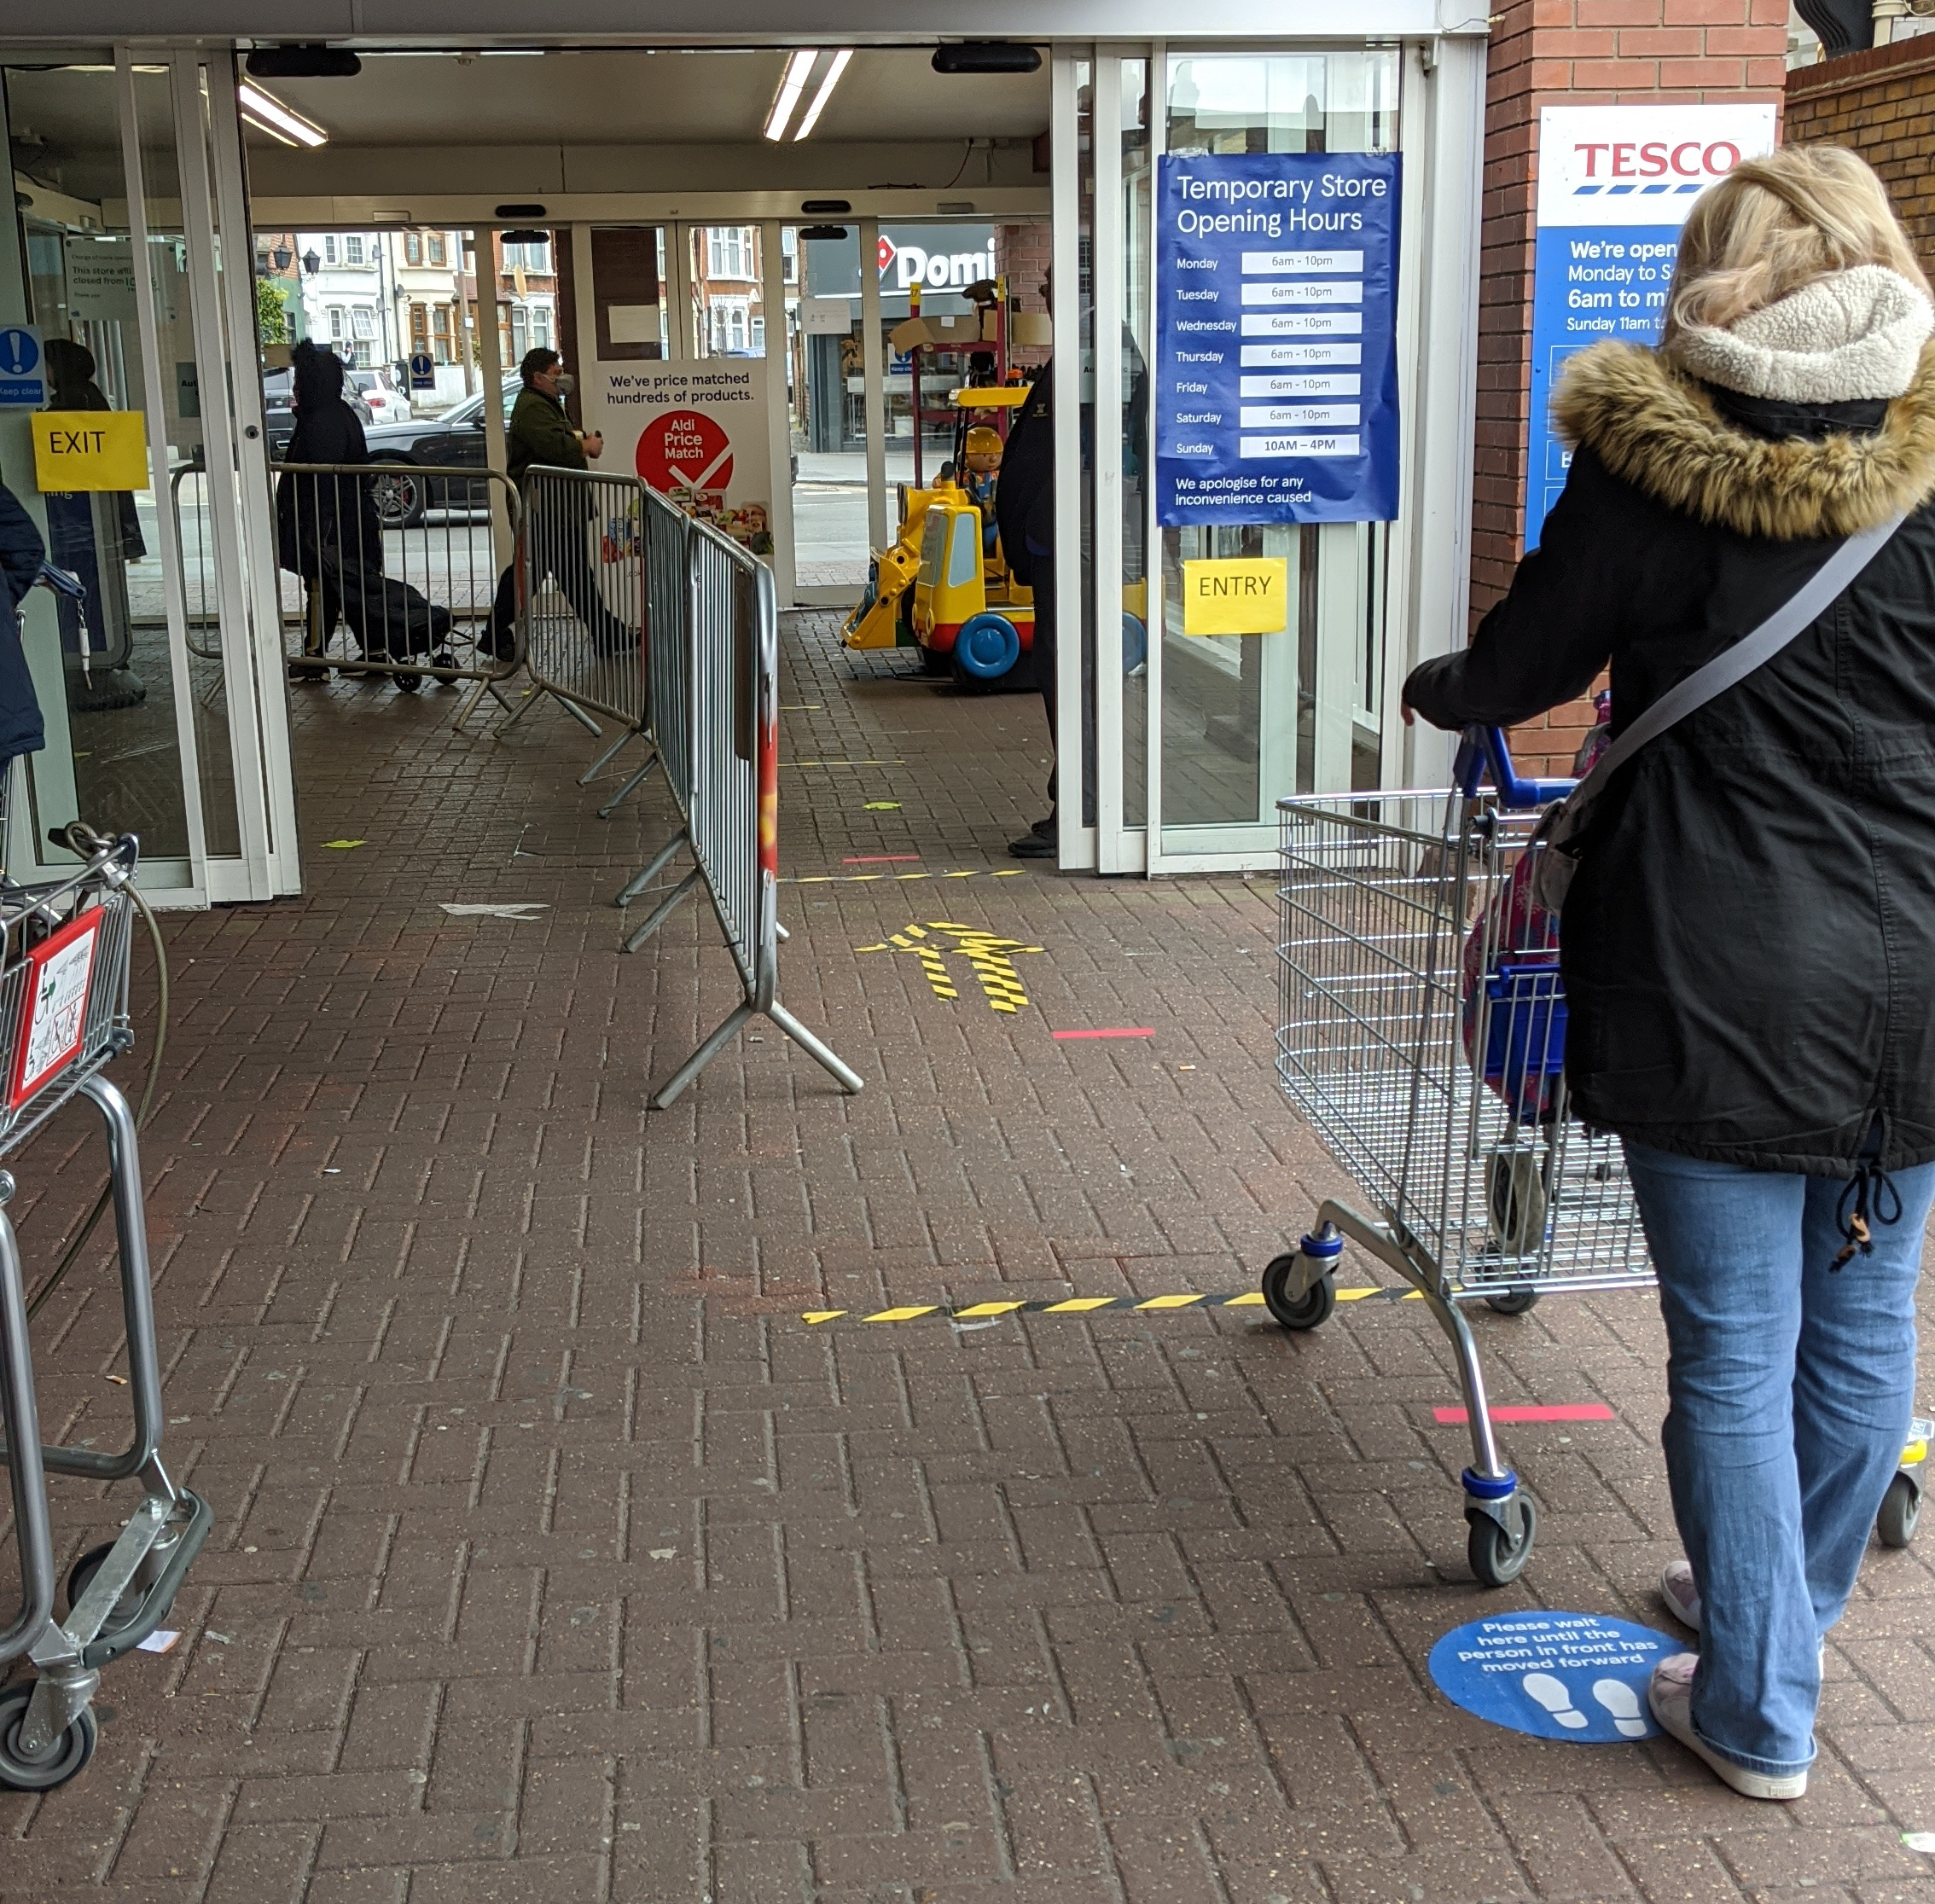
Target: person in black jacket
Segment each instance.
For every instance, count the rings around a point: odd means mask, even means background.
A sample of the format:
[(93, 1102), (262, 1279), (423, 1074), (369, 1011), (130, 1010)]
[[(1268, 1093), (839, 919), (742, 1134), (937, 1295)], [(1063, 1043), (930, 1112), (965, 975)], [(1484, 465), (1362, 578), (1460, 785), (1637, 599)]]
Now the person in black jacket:
[(1610, 663), (1613, 730), (1779, 608), (1850, 535), (1908, 510), (1905, 523), (1836, 602), (1777, 657), (1647, 744), (1606, 790), (1564, 906), (1561, 959), (1570, 1010), (1566, 1067), (1578, 1116), (1621, 1136), (1659, 1282), (1671, 1354), (1664, 1450), (1685, 1559), (1665, 1570), (1661, 1592), (1703, 1646), (1658, 1668), (1651, 1698), (1659, 1721), (1740, 1792), (1787, 1799), (1805, 1790), (1825, 1635), (1840, 1616), (1909, 1425), (1915, 1365), (1915, 1291), (1935, 1175), (1935, 317), (1927, 286), (1875, 177), (1851, 152), (1810, 145), (1743, 164), (1697, 202), (1683, 235), (1659, 349), (1601, 342), (1568, 362), (1553, 409), (1574, 456), (1540, 541), (1466, 652), (1426, 663), (1406, 682), (1406, 706), (1439, 727), (1518, 722), (1582, 694)]
[(6, 772), (15, 757), (43, 750), (45, 743), (44, 719), (34, 689), (20, 635), (20, 607), (42, 567), (46, 549), (37, 525), (16, 496), (0, 482), (0, 810), (3, 810)]
[[(291, 679), (325, 682), (328, 671), (322, 659), (343, 611), (346, 576), (356, 585), (382, 573), (381, 527), (368, 478), (284, 472), (278, 482), (276, 497), (279, 566), (303, 578), (307, 609), (304, 659), (290, 665)], [(293, 430), (282, 459), (289, 464), (367, 464), (369, 454), (361, 421), (342, 396), (346, 373), (341, 359), (305, 340), (292, 351)]]

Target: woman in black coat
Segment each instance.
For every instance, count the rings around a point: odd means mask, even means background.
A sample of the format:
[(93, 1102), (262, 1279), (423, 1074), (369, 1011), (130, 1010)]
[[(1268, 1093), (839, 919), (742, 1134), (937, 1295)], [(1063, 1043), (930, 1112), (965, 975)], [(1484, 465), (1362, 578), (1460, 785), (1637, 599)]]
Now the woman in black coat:
[[(368, 478), (284, 473), (276, 494), (279, 564), (304, 578), (307, 610), (304, 662), (291, 664), (292, 678), (326, 680), (328, 670), (319, 665), (342, 611), (346, 585), (357, 589), (382, 572), (381, 529)], [(283, 456), (288, 464), (365, 464), (369, 459), (361, 422), (342, 396), (346, 369), (339, 358), (305, 340), (292, 352), (294, 428)]]
[(1424, 664), (1406, 682), (1406, 706), (1439, 727), (1515, 723), (1580, 695), (1610, 664), (1614, 730), (1777, 610), (1851, 535), (1908, 510), (1904, 524), (1828, 612), (1770, 662), (1641, 748), (1602, 798), (1564, 908), (1561, 958), (1570, 1007), (1566, 1070), (1578, 1115), (1621, 1136), (1659, 1280), (1671, 1351), (1665, 1453), (1686, 1559), (1667, 1568), (1661, 1592), (1703, 1644), (1658, 1669), (1652, 1699), (1659, 1722), (1746, 1796), (1788, 1799), (1804, 1791), (1825, 1634), (1840, 1616), (1908, 1431), (1914, 1393), (1915, 1285), (1935, 1174), (1935, 309), (1878, 180), (1852, 153), (1809, 146), (1744, 164), (1699, 201), (1684, 232), (1659, 350), (1605, 342), (1568, 363), (1553, 409), (1575, 449), (1566, 488), (1511, 586), (1466, 652)]

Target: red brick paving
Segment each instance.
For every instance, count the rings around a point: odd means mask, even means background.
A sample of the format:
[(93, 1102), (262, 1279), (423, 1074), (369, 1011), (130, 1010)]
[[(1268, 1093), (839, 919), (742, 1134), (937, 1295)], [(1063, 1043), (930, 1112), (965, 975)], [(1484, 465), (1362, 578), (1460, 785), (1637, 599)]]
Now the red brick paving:
[[(669, 1113), (644, 1099), (735, 997), (712, 920), (689, 908), (645, 953), (623, 957), (611, 893), (663, 833), (656, 795), (601, 824), (572, 780), (591, 749), (579, 730), (541, 711), (502, 742), (448, 734), (449, 699), (348, 682), (297, 696), (308, 897), (169, 922), (177, 1014), (147, 1158), (174, 1460), (219, 1521), (177, 1608), (181, 1646), (109, 1669), (95, 1764), (51, 1797), (0, 1796), (0, 1897), (371, 1904), (616, 1899), (625, 1904), (1459, 1904), (1474, 1899), (1935, 1900), (1935, 1866), (1899, 1836), (1935, 1824), (1935, 1603), (1920, 1557), (1875, 1551), (1834, 1646), (1813, 1792), (1786, 1809), (1734, 1799), (1670, 1744), (1578, 1749), (1491, 1729), (1438, 1698), (1423, 1669), (1436, 1636), (1482, 1611), (1543, 1603), (1664, 1622), (1649, 1583), (1673, 1546), (1657, 1443), (1663, 1346), (1648, 1297), (1554, 1298), (1525, 1318), (1479, 1318), (1497, 1400), (1612, 1404), (1617, 1421), (1513, 1426), (1505, 1439), (1545, 1511), (1538, 1553), (1520, 1588), (1484, 1594), (1465, 1572), (1454, 1382), (1422, 1304), (1352, 1304), (1313, 1337), (1289, 1338), (1247, 1310), (804, 1326), (800, 1310), (1003, 1297), (1241, 1291), (1338, 1179), (1273, 1088), (1271, 917), (1267, 883), (990, 877), (1040, 803), (1039, 703), (853, 672), (812, 617), (789, 628), (788, 758), (893, 764), (788, 769), (783, 823), (790, 875), (852, 874), (847, 856), (916, 851), (931, 879), (786, 886), (783, 996), (869, 1079), (849, 1100), (769, 1026), (730, 1049)], [(37, 1332), (49, 1423), (73, 1437), (114, 1432), (119, 1329), (98, 1251), (48, 1307)], [(1020, 939), (1027, 1010), (936, 998), (915, 958), (852, 949), (929, 919)], [(44, 1263), (94, 1191), (98, 1140), (73, 1111), (14, 1161), (29, 1263)], [(113, 1531), (113, 1501), (66, 1481), (56, 1507), (67, 1554)], [(445, 916), (439, 900), (541, 902), (534, 923)], [(1055, 1042), (1055, 1029), (1146, 1025), (1151, 1040)]]

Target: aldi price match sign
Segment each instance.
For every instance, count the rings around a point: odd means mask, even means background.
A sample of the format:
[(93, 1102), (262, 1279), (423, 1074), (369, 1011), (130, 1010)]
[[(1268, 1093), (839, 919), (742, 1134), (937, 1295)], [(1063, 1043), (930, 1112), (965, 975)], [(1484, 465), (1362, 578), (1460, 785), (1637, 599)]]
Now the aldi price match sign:
[(1573, 353), (1607, 339), (1651, 345), (1659, 337), (1684, 222), (1700, 194), (1742, 160), (1774, 149), (1775, 107), (1771, 104), (1548, 107), (1540, 117), (1525, 544), (1537, 547), (1545, 517), (1563, 489), (1572, 452), (1551, 428), (1549, 405), (1560, 366)]
[(1157, 221), (1156, 451), (1159, 521), (1164, 525), (1390, 520), (1397, 514), (1398, 454), (1395, 318), (1400, 165), (1398, 154), (1182, 154), (1162, 158)]

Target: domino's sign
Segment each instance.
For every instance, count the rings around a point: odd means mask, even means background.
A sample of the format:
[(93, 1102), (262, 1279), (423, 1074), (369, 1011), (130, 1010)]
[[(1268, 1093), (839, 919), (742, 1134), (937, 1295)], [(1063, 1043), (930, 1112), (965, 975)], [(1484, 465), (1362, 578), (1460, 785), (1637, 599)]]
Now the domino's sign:
[(1549, 403), (1560, 368), (1569, 355), (1609, 337), (1647, 345), (1656, 342), (1677, 256), (1680, 229), (1700, 194), (1746, 159), (1770, 151), (1775, 143), (1775, 107), (1756, 104), (1548, 107), (1540, 115), (1525, 546), (1537, 546), (1544, 518), (1563, 488), (1571, 452), (1550, 431)]

